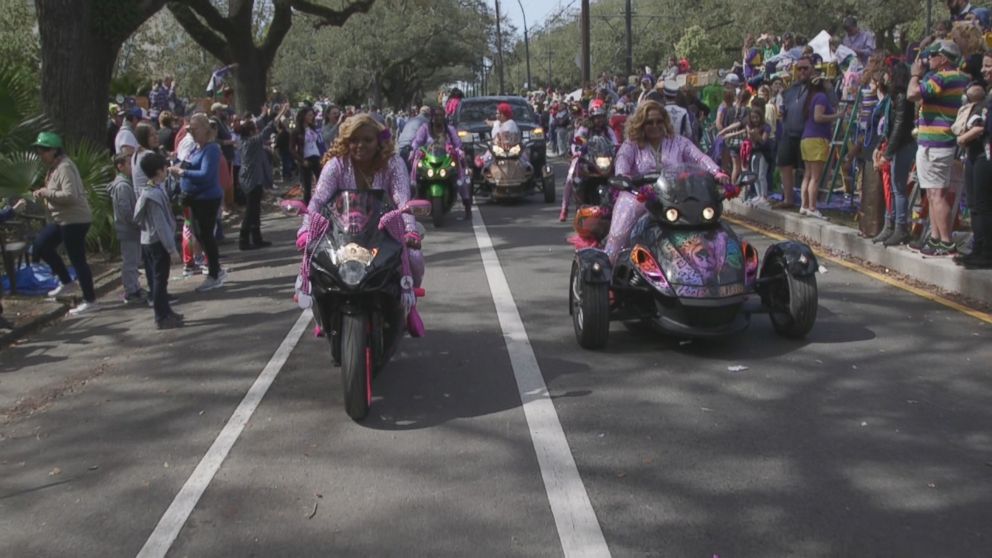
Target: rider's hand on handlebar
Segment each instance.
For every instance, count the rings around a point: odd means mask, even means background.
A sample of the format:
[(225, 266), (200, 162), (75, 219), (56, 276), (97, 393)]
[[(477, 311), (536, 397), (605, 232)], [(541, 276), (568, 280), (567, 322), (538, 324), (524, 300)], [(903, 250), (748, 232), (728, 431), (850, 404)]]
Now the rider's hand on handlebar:
[(299, 233), (296, 242), (296, 247), (298, 251), (304, 251), (309, 241), (309, 233), (306, 231), (302, 231), (304, 232)]
[(731, 182), (730, 176), (722, 172), (718, 172), (714, 177), (718, 183), (725, 185)]

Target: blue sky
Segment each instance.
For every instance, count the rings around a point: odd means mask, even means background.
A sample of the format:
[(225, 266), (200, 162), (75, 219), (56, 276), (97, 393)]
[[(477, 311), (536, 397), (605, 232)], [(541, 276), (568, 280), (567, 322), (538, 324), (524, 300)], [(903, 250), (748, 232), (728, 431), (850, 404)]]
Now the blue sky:
[[(543, 22), (547, 16), (558, 11), (562, 7), (573, 4), (572, 0), (519, 0), (500, 0), (500, 6), (501, 10), (506, 12), (508, 17), (516, 26), (520, 31), (522, 37), (523, 25), (520, 7), (521, 2), (526, 12), (526, 17), (529, 28), (534, 28), (535, 24)], [(491, 0), (488, 3), (492, 9), (495, 7), (495, 2)], [(578, 2), (574, 2), (575, 6), (578, 6)]]

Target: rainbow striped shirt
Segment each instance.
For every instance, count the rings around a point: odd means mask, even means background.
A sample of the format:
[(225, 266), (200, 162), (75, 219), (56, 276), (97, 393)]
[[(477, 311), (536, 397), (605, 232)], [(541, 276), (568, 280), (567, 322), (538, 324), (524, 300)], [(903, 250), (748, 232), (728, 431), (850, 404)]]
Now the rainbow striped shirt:
[(967, 85), (970, 79), (968, 75), (957, 70), (944, 70), (929, 73), (921, 80), (920, 87), (922, 98), (922, 105), (918, 122), (918, 144), (922, 147), (944, 148), (956, 146), (956, 139), (950, 128), (955, 121)]

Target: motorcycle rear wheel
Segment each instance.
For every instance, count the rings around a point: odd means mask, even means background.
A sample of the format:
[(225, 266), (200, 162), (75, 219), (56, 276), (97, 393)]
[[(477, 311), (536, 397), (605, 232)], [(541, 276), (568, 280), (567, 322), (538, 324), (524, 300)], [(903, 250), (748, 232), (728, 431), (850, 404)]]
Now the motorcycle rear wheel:
[(356, 421), (364, 419), (368, 415), (371, 399), (371, 382), (373, 370), (373, 356), (368, 334), (369, 317), (364, 315), (342, 315), (341, 350), (341, 370), (344, 401), (347, 414)]
[(542, 187), (544, 198), (545, 203), (553, 203), (555, 200), (555, 185), (553, 176), (542, 176)]

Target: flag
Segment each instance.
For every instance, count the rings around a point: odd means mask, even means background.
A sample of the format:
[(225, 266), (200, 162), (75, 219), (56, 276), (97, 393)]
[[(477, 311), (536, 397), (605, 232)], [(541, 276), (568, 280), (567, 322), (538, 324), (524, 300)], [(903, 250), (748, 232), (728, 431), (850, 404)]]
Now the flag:
[(213, 93), (220, 90), (220, 87), (228, 73), (230, 72), (231, 66), (225, 66), (213, 72), (206, 88), (207, 93)]

